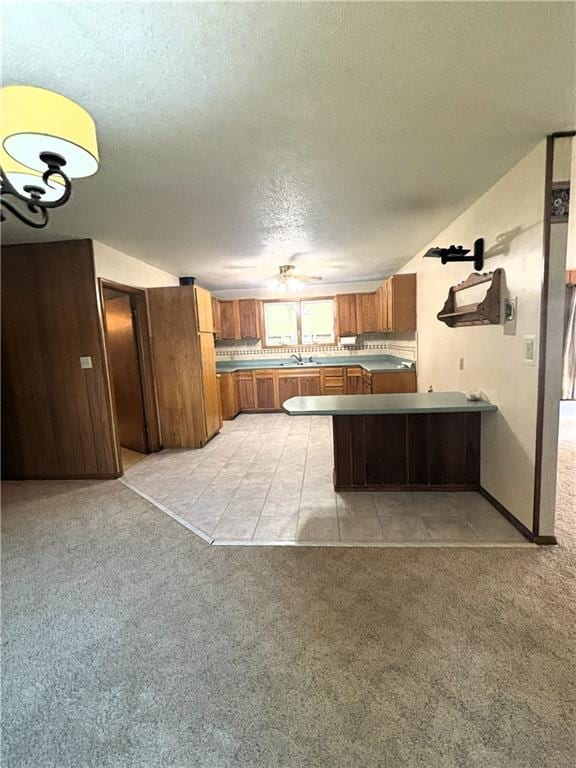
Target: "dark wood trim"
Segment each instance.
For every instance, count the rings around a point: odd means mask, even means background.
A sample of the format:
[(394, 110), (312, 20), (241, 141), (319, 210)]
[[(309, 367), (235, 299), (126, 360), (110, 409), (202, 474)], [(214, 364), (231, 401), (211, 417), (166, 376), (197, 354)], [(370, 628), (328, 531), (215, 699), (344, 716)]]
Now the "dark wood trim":
[[(104, 333), (106, 335), (106, 321), (104, 309), (104, 292), (106, 288), (130, 295), (136, 321), (136, 337), (143, 395), (148, 447), (149, 452), (157, 452), (162, 450), (162, 445), (155, 378), (152, 357), (150, 323), (146, 290), (99, 278), (98, 283), (99, 287), (100, 311)], [(117, 450), (122, 456), (117, 427), (116, 434)], [(115, 405), (112, 401), (115, 424), (116, 418)], [(106, 345), (105, 346), (106, 361), (109, 368)]]
[(480, 486), (477, 491), (509, 522), (530, 542), (535, 542), (536, 538), (533, 533), (493, 496), (484, 488)]
[(19, 482), (31, 480), (34, 481), (45, 481), (88, 480), (100, 480), (117, 479), (123, 476), (121, 472), (114, 472), (116, 473), (96, 474), (84, 474), (62, 475), (55, 474), (45, 475), (15, 475), (5, 479), (4, 482)]
[(406, 485), (399, 484), (395, 485), (388, 485), (384, 486), (378, 485), (366, 485), (346, 486), (334, 485), (335, 492), (381, 492), (385, 493), (402, 491), (419, 492), (425, 493), (438, 491), (439, 492), (480, 492), (480, 486), (460, 485), (447, 485), (433, 484), (424, 486), (422, 485)]
[(556, 536), (548, 536), (542, 535), (544, 536), (538, 536), (534, 537), (533, 542), (538, 545), (557, 545), (558, 543)]

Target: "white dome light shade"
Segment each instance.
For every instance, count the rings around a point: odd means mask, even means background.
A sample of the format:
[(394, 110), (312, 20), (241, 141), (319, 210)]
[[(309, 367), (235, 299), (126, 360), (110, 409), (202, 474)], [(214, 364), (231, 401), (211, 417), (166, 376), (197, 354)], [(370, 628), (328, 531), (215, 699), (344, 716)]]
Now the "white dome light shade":
[(31, 86), (8, 86), (0, 90), (1, 127), (0, 133), (5, 151), (15, 160), (32, 169), (43, 172), (47, 166), (40, 158), (41, 153), (51, 153), (62, 156), (67, 163), (62, 167), (68, 178), (81, 178), (95, 174), (99, 165), (95, 125), (89, 113), (70, 99), (54, 92)]

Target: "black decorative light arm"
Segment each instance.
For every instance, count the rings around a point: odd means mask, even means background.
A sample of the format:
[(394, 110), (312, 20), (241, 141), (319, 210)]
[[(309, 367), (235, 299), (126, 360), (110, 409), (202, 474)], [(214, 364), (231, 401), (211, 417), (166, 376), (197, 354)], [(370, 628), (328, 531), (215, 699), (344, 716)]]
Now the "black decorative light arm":
[[(66, 162), (59, 154), (44, 152), (39, 155), (41, 160), (47, 167), (42, 176), (43, 185), (55, 188), (48, 183), (54, 177), (59, 177), (58, 185), (62, 186), (63, 192), (59, 198), (51, 200), (44, 200), (43, 196), (46, 192), (45, 188), (31, 184), (22, 188), (27, 194), (23, 195), (12, 185), (4, 171), (0, 167), (0, 221), (6, 221), (5, 211), (9, 212), (22, 222), (34, 228), (44, 228), (50, 220), (48, 210), (62, 206), (69, 200), (72, 192), (71, 182), (62, 169)], [(13, 197), (20, 203), (24, 203), (27, 210), (23, 210), (8, 197)]]
[(443, 265), (452, 262), (474, 262), (474, 268), (478, 271), (482, 271), (484, 264), (484, 238), (479, 238), (474, 242), (473, 255), (468, 255), (471, 249), (466, 249), (462, 246), (451, 245), (447, 248), (435, 247), (430, 249), (426, 252), (425, 257), (431, 257), (440, 258)]

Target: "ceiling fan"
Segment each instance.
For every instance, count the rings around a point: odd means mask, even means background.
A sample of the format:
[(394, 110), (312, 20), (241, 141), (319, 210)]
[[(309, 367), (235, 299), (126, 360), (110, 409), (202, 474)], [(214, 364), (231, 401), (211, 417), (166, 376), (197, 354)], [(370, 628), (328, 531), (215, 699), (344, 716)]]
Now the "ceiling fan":
[(297, 272), (294, 264), (280, 265), (278, 274), (270, 278), (270, 282), (279, 290), (287, 291), (292, 290), (300, 290), (304, 284), (322, 280), (321, 276), (312, 276)]

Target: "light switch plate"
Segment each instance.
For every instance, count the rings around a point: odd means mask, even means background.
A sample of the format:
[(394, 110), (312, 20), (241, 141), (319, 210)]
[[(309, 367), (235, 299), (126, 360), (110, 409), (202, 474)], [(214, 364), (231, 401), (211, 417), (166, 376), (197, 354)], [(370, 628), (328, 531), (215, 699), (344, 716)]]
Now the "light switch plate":
[(523, 340), (523, 348), (524, 364), (530, 366), (534, 366), (536, 359), (536, 335), (524, 335)]
[(83, 369), (90, 369), (93, 367), (92, 364), (92, 360), (91, 356), (81, 356), (80, 359), (80, 367)]

